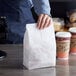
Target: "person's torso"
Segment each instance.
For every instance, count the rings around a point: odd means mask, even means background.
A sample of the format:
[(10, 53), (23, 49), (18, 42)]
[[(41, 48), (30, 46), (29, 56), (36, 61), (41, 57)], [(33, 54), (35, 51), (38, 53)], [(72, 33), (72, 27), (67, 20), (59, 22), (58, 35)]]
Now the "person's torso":
[[(1, 0), (1, 1), (0, 5), (1, 3), (0, 7), (1, 5), (0, 9), (1, 7), (0, 12), (1, 13), (3, 14), (0, 14), (6, 16), (7, 22), (8, 27), (12, 32), (17, 33), (22, 35), (23, 34), (25, 29), (24, 28), (27, 23), (31, 23), (35, 21), (34, 20), (31, 12), (31, 4), (29, 0)], [(2, 9), (2, 10), (1, 11), (1, 9)]]
[(1, 3), (2, 1), (1, 6), (2, 10), (0, 11), (2, 14), (3, 15), (7, 17), (8, 18), (10, 19), (8, 20), (14, 20), (19, 21), (26, 20), (30, 19), (32, 15), (31, 14), (31, 10), (30, 12), (31, 7), (31, 3), (30, 0), (2, 0)]

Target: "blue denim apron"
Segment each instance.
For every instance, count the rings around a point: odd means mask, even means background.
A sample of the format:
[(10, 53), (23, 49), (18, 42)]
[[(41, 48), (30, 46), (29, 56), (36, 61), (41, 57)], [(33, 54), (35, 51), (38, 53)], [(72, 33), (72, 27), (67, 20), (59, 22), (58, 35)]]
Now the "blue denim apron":
[(31, 11), (31, 4), (29, 0), (2, 0), (2, 4), (1, 8), (3, 8), (3, 10), (1, 10), (3, 15), (6, 16), (7, 24), (9, 32), (8, 35), (8, 39), (14, 41), (14, 43), (17, 43), (22, 42), (23, 37), (24, 35), (25, 29), (25, 25), (28, 23), (33, 23), (34, 21)]

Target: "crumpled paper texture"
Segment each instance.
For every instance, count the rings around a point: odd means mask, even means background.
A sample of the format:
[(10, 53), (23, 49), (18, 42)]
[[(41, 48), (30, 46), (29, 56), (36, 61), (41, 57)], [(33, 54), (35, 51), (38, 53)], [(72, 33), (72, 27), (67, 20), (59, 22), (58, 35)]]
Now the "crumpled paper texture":
[(51, 24), (52, 25), (44, 29), (40, 30), (36, 27), (36, 23), (32, 23), (34, 24), (27, 24), (26, 27), (26, 31), (24, 35), (23, 50), (23, 64), (26, 68), (30, 70), (33, 69), (45, 67), (55, 66), (56, 64), (56, 46), (55, 35), (53, 25)]

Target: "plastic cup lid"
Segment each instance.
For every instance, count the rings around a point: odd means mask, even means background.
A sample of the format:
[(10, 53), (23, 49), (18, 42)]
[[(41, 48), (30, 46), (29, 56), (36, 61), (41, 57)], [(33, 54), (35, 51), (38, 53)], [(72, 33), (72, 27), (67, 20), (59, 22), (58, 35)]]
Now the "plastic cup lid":
[(70, 32), (75, 33), (76, 33), (76, 27), (73, 27), (69, 29)]
[(56, 37), (62, 37), (66, 38), (67, 37), (71, 37), (71, 36), (70, 32), (57, 32), (56, 35)]

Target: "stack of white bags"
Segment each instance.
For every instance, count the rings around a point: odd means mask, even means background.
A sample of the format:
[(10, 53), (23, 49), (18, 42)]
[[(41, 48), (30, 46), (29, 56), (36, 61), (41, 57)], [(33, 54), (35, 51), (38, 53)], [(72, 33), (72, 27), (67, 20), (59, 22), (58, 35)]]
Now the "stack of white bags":
[(27, 24), (26, 27), (26, 31), (24, 35), (23, 51), (23, 64), (26, 68), (30, 70), (33, 69), (45, 67), (49, 67), (57, 65), (56, 64), (56, 47), (55, 34), (53, 24), (52, 24), (48, 27), (44, 29), (40, 30), (37, 28), (35, 23), (33, 24)]

